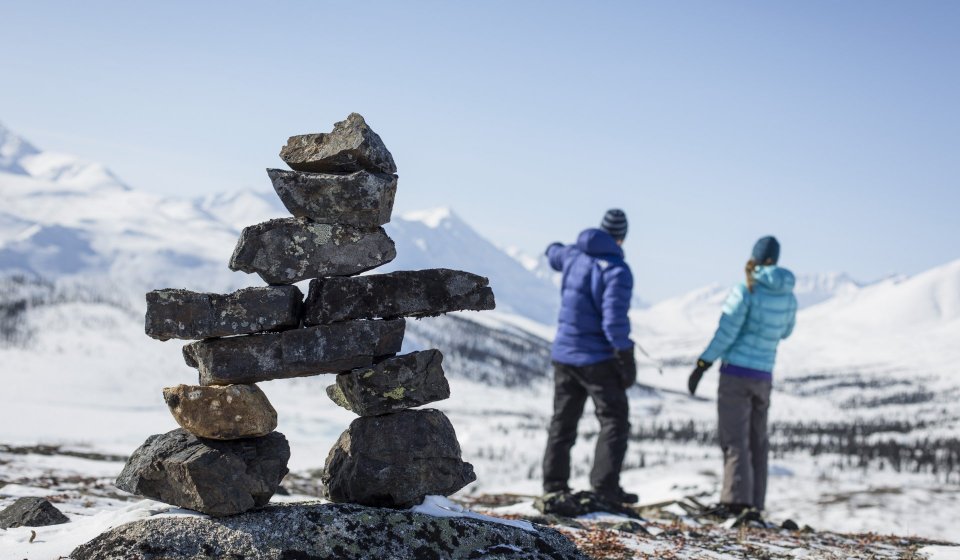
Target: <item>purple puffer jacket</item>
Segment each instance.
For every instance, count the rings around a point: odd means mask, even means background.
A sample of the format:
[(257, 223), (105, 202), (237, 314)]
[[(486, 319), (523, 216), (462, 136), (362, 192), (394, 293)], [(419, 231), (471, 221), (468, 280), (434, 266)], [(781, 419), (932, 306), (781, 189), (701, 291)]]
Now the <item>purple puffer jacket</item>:
[(616, 350), (633, 348), (634, 342), (629, 338), (630, 326), (628, 315), (633, 285), (632, 273), (624, 260), (623, 251), (609, 234), (599, 229), (587, 229), (579, 235), (576, 245), (565, 246), (556, 242), (547, 248), (546, 254), (553, 269), (562, 272), (561, 303), (557, 332), (552, 351), (552, 360), (574, 366), (585, 366), (614, 358)]

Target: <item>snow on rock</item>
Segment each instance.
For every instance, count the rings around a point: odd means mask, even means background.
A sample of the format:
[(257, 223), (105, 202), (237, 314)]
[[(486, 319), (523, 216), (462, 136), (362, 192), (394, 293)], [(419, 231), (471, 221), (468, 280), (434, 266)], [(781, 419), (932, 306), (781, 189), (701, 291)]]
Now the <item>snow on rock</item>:
[(421, 504), (411, 507), (410, 511), (436, 517), (463, 517), (501, 524), (521, 529), (525, 531), (535, 532), (537, 529), (529, 521), (514, 520), (494, 517), (473, 512), (443, 496), (428, 495)]

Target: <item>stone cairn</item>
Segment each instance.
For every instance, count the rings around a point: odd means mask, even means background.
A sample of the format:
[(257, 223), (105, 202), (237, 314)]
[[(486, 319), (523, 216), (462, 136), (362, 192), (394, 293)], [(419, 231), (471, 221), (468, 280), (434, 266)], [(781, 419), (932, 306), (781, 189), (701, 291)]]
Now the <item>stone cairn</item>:
[[(288, 471), (289, 445), (277, 428), (277, 414), (256, 382), (329, 373), (339, 374), (326, 392), (334, 402), (358, 415), (329, 452), (322, 478), (329, 500), (370, 506), (409, 507), (434, 494), (448, 496), (476, 479), (472, 465), (463, 461), (454, 429), (446, 416), (437, 410), (411, 408), (450, 397), (438, 349), (399, 355), (407, 317), (434, 316), (453, 311), (494, 309), (494, 296), (486, 278), (462, 271), (435, 269), (356, 276), (395, 259), (395, 245), (381, 226), (390, 220), (397, 184), (396, 168), (391, 154), (358, 113), (334, 125), (332, 133), (292, 136), (279, 155), (293, 170), (267, 169), (276, 192), (293, 217), (272, 220), (244, 228), (229, 264), (232, 270), (258, 274), (269, 286), (248, 288), (224, 295), (165, 288), (147, 293), (146, 333), (153, 338), (197, 340), (182, 348), (186, 363), (199, 371), (199, 384), (165, 388), (162, 395), (181, 429), (150, 437), (134, 452), (116, 482), (119, 489), (216, 516), (234, 515), (267, 504)], [(307, 300), (294, 283), (310, 279)]]

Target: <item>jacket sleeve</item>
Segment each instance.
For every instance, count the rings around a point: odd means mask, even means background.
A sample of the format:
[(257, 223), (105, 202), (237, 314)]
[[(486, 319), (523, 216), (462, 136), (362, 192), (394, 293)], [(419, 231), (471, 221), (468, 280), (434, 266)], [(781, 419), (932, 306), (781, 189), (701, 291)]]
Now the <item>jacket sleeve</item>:
[(791, 297), (791, 305), (788, 311), (789, 315), (787, 327), (784, 333), (781, 338), (784, 339), (788, 338), (792, 333), (794, 329), (796, 320), (797, 302), (795, 297)]
[(732, 290), (725, 301), (722, 313), (716, 333), (707, 348), (699, 358), (704, 361), (712, 363), (724, 355), (736, 340), (745, 321), (749, 308), (749, 293), (745, 285), (739, 285)]
[(545, 254), (547, 256), (550, 267), (557, 271), (562, 271), (563, 265), (564, 245), (558, 242), (554, 242), (547, 247)]
[(628, 266), (623, 265), (609, 267), (602, 272), (603, 278), (603, 289), (601, 297), (602, 327), (605, 335), (612, 346), (618, 350), (633, 348), (634, 344), (629, 337), (631, 328), (628, 315), (632, 295), (633, 283), (632, 274)]

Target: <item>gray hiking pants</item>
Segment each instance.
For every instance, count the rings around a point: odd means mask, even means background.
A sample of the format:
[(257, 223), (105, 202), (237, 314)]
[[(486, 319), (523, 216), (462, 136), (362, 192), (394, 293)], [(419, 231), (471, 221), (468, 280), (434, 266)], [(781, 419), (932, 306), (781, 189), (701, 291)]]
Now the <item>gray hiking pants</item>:
[(767, 423), (771, 389), (771, 381), (721, 374), (718, 395), (719, 439), (724, 457), (724, 474), (721, 498), (722, 503), (749, 505), (759, 510), (764, 510), (768, 468), (768, 448)]

